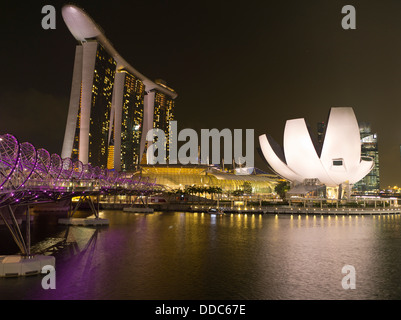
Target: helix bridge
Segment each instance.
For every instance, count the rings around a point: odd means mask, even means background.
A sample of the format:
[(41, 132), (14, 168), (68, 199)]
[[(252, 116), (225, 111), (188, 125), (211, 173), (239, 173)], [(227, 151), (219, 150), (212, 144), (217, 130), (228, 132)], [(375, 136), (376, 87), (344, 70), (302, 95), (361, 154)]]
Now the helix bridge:
[[(80, 161), (69, 158), (62, 159), (58, 154), (51, 154), (44, 148), (37, 149), (29, 142), (20, 143), (17, 138), (10, 134), (2, 134), (0, 138), (0, 219), (8, 228), (15, 242), (23, 255), (30, 255), (30, 223), (26, 223), (26, 238), (23, 237), (16, 218), (15, 212), (19, 209), (26, 210), (26, 221), (30, 221), (29, 206), (46, 203), (61, 203), (70, 202), (70, 208), (68, 215), (71, 219), (81, 203), (87, 201), (92, 212), (99, 220), (99, 197), (103, 195), (147, 196), (151, 194), (157, 185), (154, 181), (144, 180), (132, 173), (118, 172), (91, 166), (90, 164), (84, 164)], [(71, 207), (73, 197), (79, 199), (74, 209)], [(97, 197), (97, 209), (94, 201)]]
[(67, 158), (62, 159), (58, 154), (51, 154), (44, 148), (37, 149), (29, 142), (20, 143), (12, 134), (0, 135), (0, 208), (11, 205), (31, 204), (47, 202), (53, 202), (83, 195), (132, 194), (149, 194), (155, 186), (155, 182), (145, 181), (131, 173), (117, 172), (97, 167), (93, 167), (89, 164), (84, 164), (80, 161)]

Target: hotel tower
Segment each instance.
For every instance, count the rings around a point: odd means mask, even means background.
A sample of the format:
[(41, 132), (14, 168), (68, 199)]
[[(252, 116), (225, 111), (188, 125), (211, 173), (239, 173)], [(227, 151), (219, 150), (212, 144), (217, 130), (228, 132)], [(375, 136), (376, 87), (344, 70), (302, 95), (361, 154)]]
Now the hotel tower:
[[(134, 170), (141, 162), (146, 151), (146, 135), (148, 131), (154, 128), (162, 129), (165, 133), (168, 141), (169, 121), (173, 120), (174, 106), (174, 100), (177, 96), (176, 92), (167, 86), (163, 80), (152, 81), (140, 73), (123, 59), (113, 47), (104, 34), (101, 28), (81, 9), (73, 5), (67, 5), (62, 8), (62, 16), (69, 30), (78, 42), (75, 52), (75, 58), (68, 115), (62, 151), (62, 158), (68, 158), (79, 159), (82, 163), (118, 171), (127, 171)], [(166, 150), (169, 147), (167, 141)]]

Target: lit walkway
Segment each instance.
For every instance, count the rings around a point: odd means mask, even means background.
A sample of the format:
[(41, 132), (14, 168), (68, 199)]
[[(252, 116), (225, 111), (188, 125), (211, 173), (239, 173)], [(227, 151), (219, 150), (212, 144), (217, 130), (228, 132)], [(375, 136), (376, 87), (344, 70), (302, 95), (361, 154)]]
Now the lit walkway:
[(120, 173), (94, 167), (89, 164), (84, 165), (81, 161), (68, 158), (63, 159), (57, 154), (50, 155), (46, 149), (37, 149), (31, 144), (27, 142), (21, 143), (11, 134), (0, 135), (0, 208), (11, 205), (32, 204), (57, 201), (83, 195), (116, 194), (145, 194), (150, 192), (155, 184), (148, 180), (142, 181), (131, 174)]

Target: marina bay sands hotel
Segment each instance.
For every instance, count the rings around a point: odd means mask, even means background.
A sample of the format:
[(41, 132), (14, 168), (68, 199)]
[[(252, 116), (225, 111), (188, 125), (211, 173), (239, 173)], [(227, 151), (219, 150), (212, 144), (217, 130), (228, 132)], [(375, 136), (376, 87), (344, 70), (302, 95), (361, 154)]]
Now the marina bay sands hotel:
[(220, 187), (227, 192), (243, 188), (245, 183), (252, 185), (253, 193), (270, 194), (278, 182), (278, 178), (270, 174), (237, 175), (204, 165), (147, 165), (146, 156), (147, 143), (146, 133), (153, 128), (163, 130), (167, 139), (166, 152), (169, 152), (169, 122), (173, 120), (175, 100), (178, 94), (161, 80), (152, 81), (139, 72), (120, 56), (106, 37), (101, 29), (84, 10), (73, 5), (67, 5), (62, 8), (62, 16), (69, 30), (78, 42), (76, 46), (70, 100), (61, 158), (79, 159), (82, 163), (110, 170), (132, 172), (171, 189), (183, 188), (190, 185)]
[(153, 128), (163, 129), (168, 140), (168, 127), (169, 121), (173, 120), (174, 101), (178, 94), (161, 80), (152, 81), (139, 72), (121, 57), (105, 36), (100, 27), (80, 8), (73, 5), (67, 5), (62, 8), (62, 16), (68, 28), (77, 41), (68, 115), (62, 151), (62, 158), (69, 158), (78, 159), (84, 164), (89, 163), (93, 166), (121, 171), (133, 170), (141, 162), (146, 150), (146, 133)]

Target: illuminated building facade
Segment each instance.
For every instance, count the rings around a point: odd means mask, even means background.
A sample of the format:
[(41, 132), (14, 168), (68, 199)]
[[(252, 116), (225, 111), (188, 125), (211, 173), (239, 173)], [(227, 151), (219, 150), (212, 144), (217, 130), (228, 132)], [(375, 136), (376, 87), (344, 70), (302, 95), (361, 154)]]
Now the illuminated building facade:
[(168, 138), (168, 122), (173, 119), (174, 103), (177, 94), (162, 81), (152, 81), (140, 73), (122, 58), (104, 35), (100, 27), (81, 9), (73, 5), (67, 5), (62, 8), (63, 19), (70, 31), (79, 43), (76, 48), (70, 100), (67, 122), (62, 151), (62, 158), (77, 158), (84, 164), (89, 163), (94, 166), (122, 171), (134, 170), (141, 161), (143, 155), (146, 151), (146, 133), (153, 128), (162, 129)]
[[(353, 187), (354, 190), (360, 192), (376, 192), (380, 190), (380, 179), (379, 160), (378, 143), (377, 138), (377, 134), (372, 132), (370, 124), (365, 122), (360, 122), (359, 126), (361, 145), (361, 157), (364, 158), (365, 157), (373, 160), (374, 164), (372, 170), (363, 178), (359, 181), (354, 184)], [(324, 136), (326, 129), (326, 122), (318, 122), (317, 125), (318, 143), (322, 144), (324, 140)]]
[(233, 173), (226, 172), (208, 165), (159, 165), (155, 166), (151, 165), (143, 165), (139, 174), (144, 180), (157, 181), (157, 184), (162, 185), (169, 190), (180, 189), (184, 189), (191, 186), (212, 187), (220, 187), (223, 192), (231, 192), (237, 190), (242, 189), (246, 182), (252, 189), (252, 194), (271, 194), (275, 192), (275, 186), (283, 180), (275, 175), (254, 171), (248, 175), (240, 175)]
[(372, 133), (370, 124), (362, 121), (359, 125), (361, 141), (361, 157), (368, 157), (373, 159), (374, 165), (372, 170), (361, 180), (354, 185), (354, 189), (360, 192), (376, 192), (380, 190), (380, 178), (379, 161), (378, 142), (377, 133)]
[(323, 144), (318, 144), (311, 136), (308, 126), (303, 118), (287, 120), (285, 127), (283, 148), (268, 135), (261, 135), (259, 139), (262, 152), (272, 169), (280, 176), (292, 182), (293, 188), (299, 187), (313, 187), (317, 185), (324, 185), (329, 188), (335, 189), (337, 194), (341, 198), (341, 190), (345, 187), (349, 195), (349, 187), (361, 180), (372, 170), (374, 163), (372, 158), (363, 157), (361, 153), (361, 140), (358, 123), (352, 108), (344, 107), (332, 107), (330, 112), (323, 138)]
[[(118, 104), (123, 109), (116, 111), (116, 124), (121, 123), (120, 127), (121, 137), (119, 149), (120, 158), (116, 157), (115, 158), (116, 165), (123, 171), (133, 170), (140, 162), (140, 148), (142, 133), (144, 114), (144, 101), (145, 87), (141, 80), (126, 71), (123, 71), (118, 73), (119, 81), (123, 81), (123, 90), (122, 101)], [(121, 119), (117, 118), (117, 113), (119, 118), (121, 114)]]
[[(164, 131), (166, 136), (166, 151), (167, 156), (169, 153), (169, 140), (170, 136), (169, 127), (169, 122), (174, 120), (174, 99), (173, 99), (162, 92), (155, 90), (154, 103), (154, 107), (153, 128), (160, 129)], [(166, 84), (163, 80), (157, 79), (156, 83), (167, 88)]]
[(89, 143), (89, 162), (94, 166), (104, 166), (108, 158), (112, 155), (114, 142), (113, 141), (113, 129), (111, 126), (110, 118), (112, 102), (112, 96), (116, 65), (115, 61), (105, 50), (100, 44), (97, 44), (97, 48), (92, 88), (92, 92), (90, 120)]

